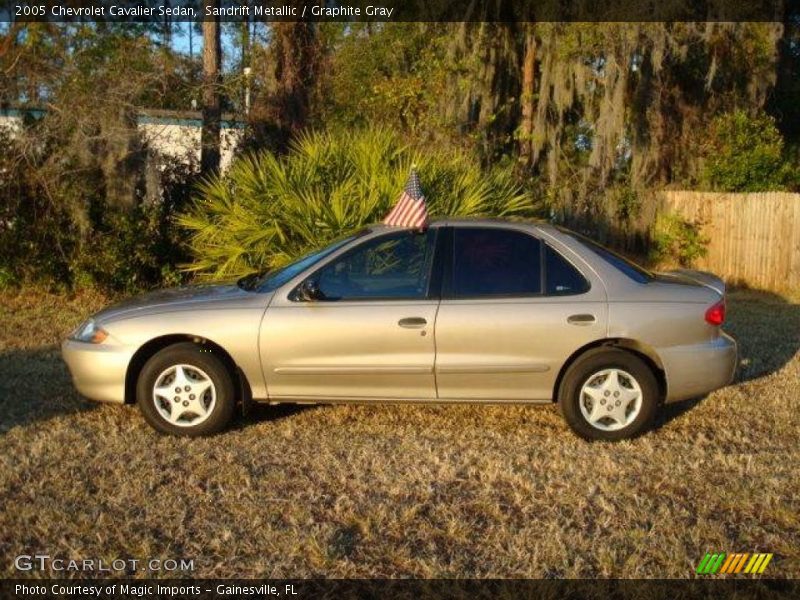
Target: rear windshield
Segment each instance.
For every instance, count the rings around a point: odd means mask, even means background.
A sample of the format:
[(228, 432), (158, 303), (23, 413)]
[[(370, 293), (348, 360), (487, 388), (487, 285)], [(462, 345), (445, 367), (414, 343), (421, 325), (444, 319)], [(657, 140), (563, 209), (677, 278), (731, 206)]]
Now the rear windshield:
[(564, 233), (576, 240), (599, 256), (611, 265), (633, 280), (639, 283), (648, 283), (654, 279), (654, 275), (647, 270), (626, 258), (612, 251), (584, 236), (565, 229), (558, 228)]

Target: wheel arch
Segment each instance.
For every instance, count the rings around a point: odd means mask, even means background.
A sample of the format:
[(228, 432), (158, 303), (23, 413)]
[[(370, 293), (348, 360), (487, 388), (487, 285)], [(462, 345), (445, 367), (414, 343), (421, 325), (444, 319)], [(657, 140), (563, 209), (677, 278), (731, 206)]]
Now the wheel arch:
[(205, 337), (188, 334), (170, 334), (155, 338), (145, 343), (135, 352), (128, 365), (125, 380), (125, 404), (136, 404), (136, 388), (138, 377), (147, 361), (159, 351), (174, 344), (184, 342), (190, 342), (210, 348), (213, 352), (223, 363), (230, 374), (237, 392), (237, 401), (245, 401), (250, 399), (251, 395), (250, 385), (244, 373), (237, 365), (229, 353), (220, 345)]
[(573, 352), (563, 364), (557, 376), (553, 391), (552, 401), (557, 402), (564, 377), (568, 369), (587, 352), (594, 349), (605, 347), (615, 348), (627, 351), (641, 359), (651, 368), (659, 387), (660, 401), (663, 401), (667, 393), (667, 384), (666, 373), (662, 362), (655, 349), (646, 344), (630, 338), (616, 337), (597, 340), (585, 345)]

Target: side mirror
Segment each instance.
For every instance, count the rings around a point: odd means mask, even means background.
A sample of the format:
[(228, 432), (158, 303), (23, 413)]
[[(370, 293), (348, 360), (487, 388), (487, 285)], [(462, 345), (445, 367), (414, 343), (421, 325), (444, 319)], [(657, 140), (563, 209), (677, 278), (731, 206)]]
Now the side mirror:
[(297, 289), (295, 295), (298, 300), (305, 302), (312, 302), (321, 300), (325, 298), (325, 296), (319, 288), (317, 281), (313, 279), (304, 280)]

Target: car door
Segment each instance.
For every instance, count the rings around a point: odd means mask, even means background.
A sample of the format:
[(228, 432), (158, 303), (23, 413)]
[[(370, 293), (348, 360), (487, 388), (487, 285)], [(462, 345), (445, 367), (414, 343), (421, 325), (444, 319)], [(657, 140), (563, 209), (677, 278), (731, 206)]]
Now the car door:
[(270, 398), (370, 398), (431, 399), (436, 397), (434, 373), (435, 352), (433, 331), (438, 305), (438, 294), (431, 291), (436, 235), (435, 228), (424, 232), (394, 231), (367, 238), (355, 247), (334, 258), (304, 279), (319, 291), (314, 301), (303, 301), (295, 289), (280, 291), (268, 308), (261, 326), (260, 349)]
[(435, 369), (439, 398), (445, 400), (479, 400), (483, 401), (550, 400), (559, 369), (573, 352), (585, 344), (604, 336), (607, 318), (606, 294), (602, 284), (593, 273), (581, 272), (571, 260), (580, 261), (575, 255), (569, 260), (550, 244), (535, 236), (524, 226), (476, 226), (462, 225), (447, 231), (450, 256), (446, 258), (442, 296), (435, 329), (437, 352)]

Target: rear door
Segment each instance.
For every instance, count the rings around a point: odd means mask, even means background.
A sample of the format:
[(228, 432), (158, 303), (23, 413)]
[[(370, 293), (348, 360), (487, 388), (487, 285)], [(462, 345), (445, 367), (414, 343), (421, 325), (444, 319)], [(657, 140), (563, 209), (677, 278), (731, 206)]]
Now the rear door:
[(537, 237), (523, 225), (459, 225), (446, 231), (449, 256), (445, 261), (442, 297), (436, 323), (436, 379), (439, 398), (445, 400), (482, 400), (486, 401), (551, 400), (556, 376), (565, 360), (578, 348), (605, 335), (607, 319), (606, 295), (602, 284), (593, 273), (579, 270), (580, 259), (562, 254), (567, 250)]

